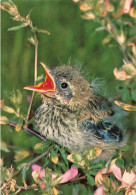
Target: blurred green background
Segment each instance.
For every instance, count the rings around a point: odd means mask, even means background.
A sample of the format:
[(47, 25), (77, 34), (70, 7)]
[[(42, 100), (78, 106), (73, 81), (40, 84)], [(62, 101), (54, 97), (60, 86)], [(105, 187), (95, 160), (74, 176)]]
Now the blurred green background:
[[(39, 63), (41, 61), (50, 67), (55, 67), (62, 64), (82, 65), (84, 70), (87, 74), (87, 78), (90, 82), (92, 78), (99, 78), (105, 81), (108, 93), (111, 96), (119, 93), (117, 88), (121, 82), (115, 80), (113, 73), (113, 69), (116, 67), (120, 67), (123, 63), (123, 56), (118, 45), (113, 41), (114, 45), (103, 45), (102, 42), (108, 32), (102, 31), (96, 31), (96, 28), (100, 26), (95, 21), (85, 20), (80, 17), (81, 13), (77, 4), (73, 3), (72, 0), (23, 0), (15, 1), (21, 16), (25, 17), (31, 10), (31, 18), (33, 22), (33, 25), (39, 28), (48, 30), (51, 34), (50, 36), (43, 34), (38, 34), (39, 43), (38, 54), (38, 75), (43, 74), (43, 70)], [(28, 86), (33, 84), (34, 58), (34, 47), (27, 41), (32, 35), (29, 28), (21, 29), (17, 31), (8, 31), (8, 28), (19, 24), (11, 19), (8, 13), (2, 11), (2, 23), (1, 27), (2, 39), (2, 57), (1, 61), (2, 67), (1, 75), (2, 81), (2, 99), (4, 99), (6, 105), (11, 106), (11, 102), (9, 100), (10, 92), (19, 88), (23, 96), (23, 105), (22, 103), (23, 112), (26, 113), (28, 106), (26, 99), (31, 92), (23, 90), (23, 86)], [(26, 149), (34, 146), (38, 142), (40, 142), (39, 138), (35, 138), (22, 131), (23, 132), (18, 133), (14, 131), (9, 131), (9, 127), (2, 127), (2, 140), (11, 145)], [(11, 152), (7, 154), (3, 153), (5, 166), (17, 165)], [(131, 113), (129, 117), (128, 126), (130, 133), (130, 137), (132, 136), (131, 132), (133, 132), (136, 126), (136, 122), (135, 120), (136, 114)], [(32, 109), (35, 110), (38, 104), (36, 99)]]

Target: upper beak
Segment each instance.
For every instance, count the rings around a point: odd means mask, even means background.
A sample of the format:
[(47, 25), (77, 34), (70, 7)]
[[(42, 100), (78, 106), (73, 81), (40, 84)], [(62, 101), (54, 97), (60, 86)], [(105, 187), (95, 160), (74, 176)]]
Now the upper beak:
[(43, 67), (46, 74), (45, 80), (44, 84), (43, 82), (38, 84), (38, 85), (26, 87), (23, 88), (29, 90), (30, 90), (38, 92), (43, 93), (51, 91), (55, 91), (56, 86), (55, 83), (54, 79), (49, 68), (43, 63), (41, 61), (41, 64)]

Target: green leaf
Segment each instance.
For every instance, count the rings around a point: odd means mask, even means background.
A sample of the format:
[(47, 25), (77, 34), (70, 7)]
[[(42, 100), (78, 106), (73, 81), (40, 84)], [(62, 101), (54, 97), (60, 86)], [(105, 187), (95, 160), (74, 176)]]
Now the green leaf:
[(99, 169), (95, 170), (97, 169), (93, 169), (89, 171), (89, 174), (95, 176), (97, 174), (98, 170)]
[(87, 175), (87, 179), (88, 185), (89, 183), (92, 187), (95, 183), (94, 178), (92, 177), (93, 176)]
[(16, 26), (14, 27), (8, 28), (8, 31), (14, 31), (18, 30), (27, 26), (28, 25), (22, 24), (20, 26)]
[(25, 181), (26, 179), (26, 172), (27, 170), (25, 166), (22, 171), (22, 181)]
[(132, 100), (136, 101), (136, 90), (132, 90), (131, 94), (132, 96)]
[(103, 164), (102, 163), (98, 163), (90, 167), (94, 169), (95, 167), (95, 169), (100, 168), (104, 167), (103, 166)]
[(66, 165), (68, 166), (68, 163), (67, 156), (64, 152), (64, 150), (57, 145), (55, 145), (55, 149), (56, 147), (60, 152), (63, 159)]
[(39, 150), (40, 148), (40, 150), (44, 148), (46, 144), (46, 142), (39, 142), (41, 143), (37, 143), (34, 147), (35, 150)]
[(122, 97), (122, 101), (127, 102), (131, 102), (131, 98), (130, 94), (128, 90), (124, 90), (124, 93)]
[(74, 162), (78, 163), (82, 161), (82, 156), (80, 154), (74, 153), (73, 156)]
[(115, 164), (120, 167), (124, 167), (124, 163), (123, 159), (119, 158), (115, 161)]
[(64, 160), (66, 165), (68, 166), (68, 163), (67, 156), (61, 149), (60, 152), (62, 156), (62, 157)]
[(48, 168), (46, 168), (45, 170), (45, 174), (46, 173), (44, 178), (43, 179), (43, 180), (45, 184), (45, 185), (50, 186), (51, 186), (52, 182), (52, 170)]
[(50, 163), (50, 159), (46, 158), (46, 160), (43, 166), (42, 165), (43, 168), (48, 167), (46, 166)]
[(129, 145), (125, 145), (124, 147), (120, 148), (120, 151), (125, 151), (123, 152), (130, 150), (131, 148), (131, 146)]
[(56, 151), (52, 150), (51, 151), (51, 158), (53, 158), (57, 156), (58, 155)]
[(1, 145), (1, 150), (5, 152), (10, 152), (9, 148), (8, 150), (8, 144), (7, 146), (6, 142), (2, 141), (1, 142), (0, 147)]

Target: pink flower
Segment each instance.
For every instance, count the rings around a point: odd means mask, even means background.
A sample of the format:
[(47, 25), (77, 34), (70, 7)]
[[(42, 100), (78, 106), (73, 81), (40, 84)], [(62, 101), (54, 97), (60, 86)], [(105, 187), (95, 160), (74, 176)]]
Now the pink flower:
[(121, 170), (116, 164), (112, 164), (110, 167), (108, 172), (111, 173), (113, 173), (115, 177), (119, 180), (121, 180)]
[(101, 174), (106, 174), (108, 172), (108, 168), (104, 168), (102, 169), (97, 173), (95, 177), (95, 181), (96, 185), (102, 184), (103, 180), (103, 175)]
[(122, 8), (122, 13), (124, 14), (129, 13), (131, 7), (132, 1), (133, 0), (125, 0), (125, 2)]
[(130, 173), (125, 170), (122, 177), (121, 182), (122, 180), (122, 186), (128, 188), (129, 188), (132, 184), (135, 189), (136, 188), (136, 184), (134, 186), (133, 184), (136, 183), (136, 176), (135, 172), (134, 172), (132, 169)]
[[(123, 187), (128, 188), (136, 182), (136, 176), (135, 172), (131, 169), (131, 172), (130, 173), (125, 170), (121, 178), (121, 170), (118, 166), (114, 164), (114, 165), (111, 166), (109, 170), (109, 172), (113, 173), (116, 178), (122, 182), (122, 189)], [(132, 186), (136, 188), (136, 185)]]
[(95, 181), (97, 185), (100, 184), (101, 184), (97, 189), (94, 194), (96, 195), (98, 194), (102, 194), (102, 195), (104, 194), (103, 183), (102, 185), (103, 179), (103, 175), (101, 174), (109, 173), (113, 173), (116, 178), (122, 183), (118, 190), (122, 188), (130, 189), (129, 188), (131, 189), (130, 193), (131, 192), (135, 189), (136, 189), (136, 174), (132, 169), (130, 173), (125, 170), (122, 176), (121, 170), (116, 164), (112, 164), (109, 169), (109, 170), (106, 168), (102, 169), (97, 173), (95, 177)]
[(94, 195), (104, 195), (104, 191), (103, 184), (102, 184), (95, 190)]
[[(72, 168), (67, 171), (59, 177), (57, 179), (58, 183), (65, 183), (76, 177), (78, 173), (78, 169), (74, 167), (75, 168)], [(39, 171), (38, 179), (39, 178), (41, 181), (44, 176), (45, 178), (45, 169), (42, 169), (42, 167), (38, 165), (34, 164), (32, 165), (32, 169), (33, 173), (35, 171)], [(54, 173), (52, 173), (52, 181), (59, 175), (55, 173)], [(45, 186), (44, 182), (42, 182), (41, 187), (43, 189), (45, 189), (46, 186)]]

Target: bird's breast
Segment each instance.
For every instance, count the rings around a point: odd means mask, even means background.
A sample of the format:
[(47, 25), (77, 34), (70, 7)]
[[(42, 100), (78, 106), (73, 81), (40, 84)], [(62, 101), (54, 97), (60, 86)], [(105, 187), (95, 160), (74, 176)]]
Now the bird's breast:
[[(36, 126), (39, 132), (43, 135), (48, 139), (52, 140), (62, 145), (71, 149), (79, 149), (79, 147), (84, 147), (83, 146), (84, 142), (83, 144), (82, 132), (80, 131), (78, 131), (78, 127), (76, 118), (74, 113), (67, 111), (69, 110), (64, 109), (48, 104), (44, 103), (37, 109), (35, 117)], [(80, 146), (79, 145), (80, 142)]]

